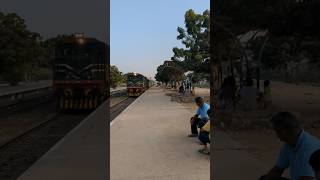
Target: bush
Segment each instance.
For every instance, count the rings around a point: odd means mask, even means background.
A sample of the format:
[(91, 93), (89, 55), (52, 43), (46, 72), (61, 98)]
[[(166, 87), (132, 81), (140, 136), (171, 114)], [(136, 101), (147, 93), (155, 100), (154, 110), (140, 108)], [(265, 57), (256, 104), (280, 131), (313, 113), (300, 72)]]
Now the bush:
[(5, 72), (3, 72), (2, 76), (4, 81), (8, 82), (11, 85), (16, 85), (21, 81), (23, 80), (24, 76), (23, 72), (18, 69), (14, 68), (15, 69), (10, 69), (9, 71)]
[(34, 72), (33, 76), (35, 80), (45, 80), (52, 79), (52, 71), (51, 69), (43, 68), (39, 68), (38, 70)]

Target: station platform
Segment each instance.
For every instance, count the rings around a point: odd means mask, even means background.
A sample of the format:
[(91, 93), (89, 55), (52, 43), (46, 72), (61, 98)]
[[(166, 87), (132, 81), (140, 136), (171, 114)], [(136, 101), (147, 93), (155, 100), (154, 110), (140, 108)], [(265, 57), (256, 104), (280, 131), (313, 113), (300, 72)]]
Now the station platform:
[[(215, 135), (214, 148), (210, 160), (210, 156), (201, 154), (198, 151), (201, 147), (197, 138), (190, 138), (186, 136), (190, 133), (190, 128), (189, 119), (194, 113), (184, 106), (174, 101), (168, 96), (166, 96), (164, 90), (159, 87), (153, 87), (147, 91), (138, 98), (117, 117), (110, 123), (110, 140), (107, 138), (106, 103), (102, 105), (92, 114), (41, 158), (18, 179), (21, 180), (62, 180), (77, 179), (104, 180), (109, 178), (108, 171), (112, 180), (209, 180), (210, 178), (216, 180), (255, 180), (272, 167), (265, 167), (258, 161), (252, 157), (244, 150), (247, 148), (242, 146), (230, 138), (222, 131), (216, 131)], [(213, 163), (213, 174), (210, 175), (210, 161)], [(107, 153), (107, 148), (110, 141), (110, 154)], [(108, 168), (109, 164), (107, 158), (110, 155), (110, 172)]]
[(11, 86), (8, 84), (0, 84), (0, 96), (2, 96), (10, 94), (22, 92), (31, 90), (36, 89), (43, 88), (47, 87), (52, 86), (52, 81), (50, 80), (42, 80), (37, 82), (33, 82), (25, 83), (27, 82), (22, 82), (15, 86)]
[[(171, 100), (161, 88), (152, 88), (141, 96), (124, 112), (117, 117), (112, 123), (110, 131), (110, 148), (111, 180), (209, 180), (210, 178), (214, 180), (255, 180), (268, 171), (270, 167), (266, 167), (248, 153), (245, 147), (234, 141), (222, 131), (216, 130), (213, 151), (211, 157), (206, 155), (200, 154), (198, 151), (201, 147), (197, 138), (192, 138), (186, 137), (190, 132), (189, 118), (195, 114), (191, 110), (180, 104)], [(210, 174), (210, 161), (213, 161), (213, 174)]]
[(115, 88), (110, 88), (110, 92), (113, 92), (127, 89), (127, 87), (119, 87)]
[(196, 138), (191, 138), (187, 137), (190, 131), (189, 118), (194, 115), (187, 108), (176, 102), (170, 101), (170, 97), (165, 95), (162, 88), (153, 87), (142, 95), (113, 121), (110, 128), (110, 172), (111, 180), (205, 180), (210, 180), (210, 156), (198, 153), (198, 149), (201, 148)]
[(212, 176), (214, 180), (257, 180), (263, 175), (267, 173), (272, 167), (268, 167), (256, 159), (250, 154), (247, 151), (247, 147), (242, 145), (230, 138), (227, 134), (222, 131), (216, 130), (214, 138), (215, 139), (212, 144), (213, 148), (212, 157), (213, 164), (213, 168), (211, 176)]

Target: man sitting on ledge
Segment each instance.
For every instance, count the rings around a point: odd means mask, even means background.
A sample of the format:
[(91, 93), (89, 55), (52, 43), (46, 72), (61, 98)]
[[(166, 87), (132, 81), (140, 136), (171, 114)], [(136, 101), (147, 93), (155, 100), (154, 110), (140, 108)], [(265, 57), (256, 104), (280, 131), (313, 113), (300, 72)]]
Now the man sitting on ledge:
[(209, 118), (207, 112), (210, 108), (210, 106), (206, 103), (205, 103), (203, 98), (201, 97), (196, 97), (195, 99), (196, 105), (197, 103), (198, 108), (195, 115), (192, 117), (190, 121), (191, 125), (191, 135), (190, 133), (189, 137), (198, 137), (198, 129), (196, 128), (200, 128), (205, 125)]
[(276, 164), (267, 175), (262, 176), (259, 180), (288, 180), (287, 178), (281, 177), (285, 169), (290, 168), (290, 178), (293, 180), (315, 180), (315, 174), (312, 168), (309, 163), (309, 158), (313, 152), (320, 148), (320, 140), (306, 132), (301, 128), (297, 118), (292, 114), (288, 112), (280, 112), (271, 119), (275, 131), (279, 139), (284, 142), (284, 144), (281, 150)]

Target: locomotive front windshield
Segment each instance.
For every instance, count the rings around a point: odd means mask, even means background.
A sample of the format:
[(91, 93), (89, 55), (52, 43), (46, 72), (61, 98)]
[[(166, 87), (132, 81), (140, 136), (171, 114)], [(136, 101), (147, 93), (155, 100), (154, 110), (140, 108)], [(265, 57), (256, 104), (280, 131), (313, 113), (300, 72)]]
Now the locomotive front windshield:
[(66, 43), (61, 45), (56, 48), (55, 67), (56, 68), (55, 73), (55, 79), (62, 80), (90, 80), (103, 79), (105, 72), (105, 47), (95, 43), (79, 44), (70, 43)]
[(144, 80), (143, 76), (139, 74), (131, 74), (133, 75), (128, 75), (127, 84), (128, 87), (139, 86), (143, 86)]

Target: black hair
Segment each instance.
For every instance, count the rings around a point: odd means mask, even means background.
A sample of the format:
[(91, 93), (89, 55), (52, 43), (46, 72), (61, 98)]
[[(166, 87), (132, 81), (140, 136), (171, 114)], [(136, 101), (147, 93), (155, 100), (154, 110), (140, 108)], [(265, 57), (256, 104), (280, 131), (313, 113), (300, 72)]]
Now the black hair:
[(299, 128), (300, 124), (299, 121), (292, 113), (288, 112), (280, 112), (278, 113), (272, 117), (271, 122), (274, 124), (272, 125), (276, 128), (283, 129), (293, 130), (291, 129)]
[(264, 86), (267, 87), (270, 85), (270, 81), (269, 80), (265, 80), (264, 82)]
[(196, 97), (195, 100), (196, 104), (198, 102), (202, 102), (203, 100), (203, 98), (201, 97)]
[(320, 170), (320, 149), (318, 150), (317, 150), (310, 156), (309, 163), (315, 171), (316, 171)]

